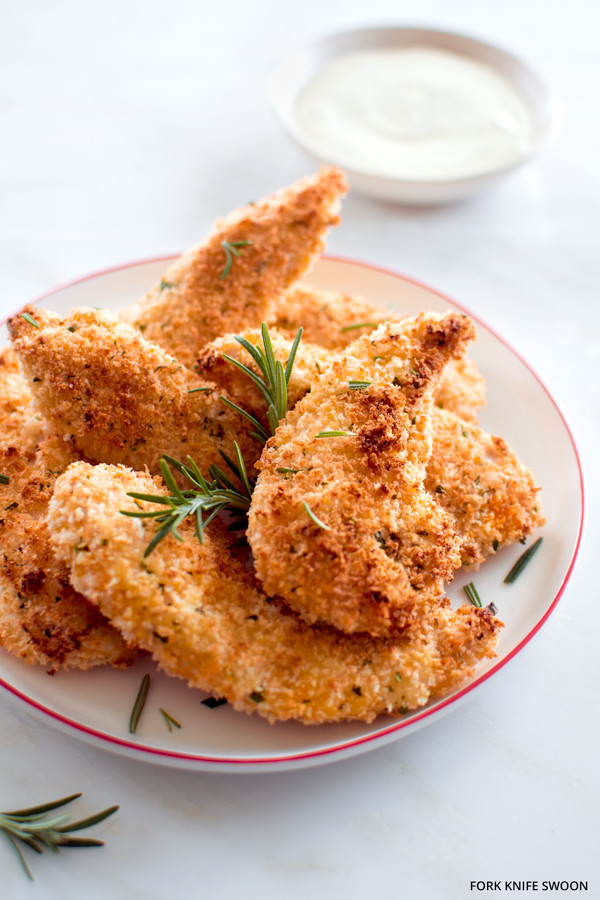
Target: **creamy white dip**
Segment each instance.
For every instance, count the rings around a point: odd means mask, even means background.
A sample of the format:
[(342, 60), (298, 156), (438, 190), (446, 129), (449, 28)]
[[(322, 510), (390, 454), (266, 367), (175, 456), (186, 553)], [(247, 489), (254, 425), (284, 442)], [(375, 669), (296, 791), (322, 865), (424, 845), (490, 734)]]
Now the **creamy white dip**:
[(342, 166), (369, 174), (393, 178), (430, 181), (460, 178), (481, 174), (508, 165), (530, 150), (535, 134), (534, 122), (529, 108), (506, 77), (483, 63), (448, 51), (430, 47), (412, 46), (407, 48), (362, 50), (342, 55), (325, 66), (305, 87), (296, 101), (295, 116), (305, 144), (318, 155)]

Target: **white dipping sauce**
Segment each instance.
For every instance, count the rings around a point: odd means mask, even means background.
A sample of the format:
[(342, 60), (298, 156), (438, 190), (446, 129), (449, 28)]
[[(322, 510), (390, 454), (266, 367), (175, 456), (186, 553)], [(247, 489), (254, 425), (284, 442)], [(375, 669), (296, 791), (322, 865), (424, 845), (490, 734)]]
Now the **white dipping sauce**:
[(487, 65), (455, 53), (430, 47), (411, 46), (405, 48), (363, 50), (342, 55), (324, 67), (305, 87), (296, 101), (295, 115), (306, 145), (318, 155), (347, 168), (373, 175), (411, 180), (434, 180), (456, 179), (481, 174), (509, 165), (531, 149), (536, 133), (530, 109), (507, 79)]

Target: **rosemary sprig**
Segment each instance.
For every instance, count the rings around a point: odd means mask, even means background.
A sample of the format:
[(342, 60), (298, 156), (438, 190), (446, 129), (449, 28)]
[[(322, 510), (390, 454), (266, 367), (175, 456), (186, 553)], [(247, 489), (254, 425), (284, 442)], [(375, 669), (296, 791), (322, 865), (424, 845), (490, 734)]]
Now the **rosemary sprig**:
[(319, 527), (325, 530), (330, 530), (330, 526), (327, 525), (320, 520), (315, 514), (310, 507), (306, 501), (304, 501), (303, 505), (310, 519)]
[(0, 474), (0, 484), (4, 485), (8, 485), (10, 483), (10, 479), (8, 475)]
[(249, 354), (256, 364), (261, 375), (257, 375), (252, 369), (224, 353), (223, 358), (243, 372), (257, 387), (266, 405), (267, 412), (268, 428), (255, 416), (223, 396), (220, 397), (226, 404), (250, 421), (254, 429), (250, 434), (264, 446), (271, 435), (273, 435), (279, 423), (287, 415), (287, 390), (303, 329), (299, 328), (292, 345), (288, 358), (284, 367), (281, 361), (275, 359), (272, 344), (267, 325), (263, 322), (261, 328), (262, 346), (255, 345), (239, 334), (235, 339)]
[[(205, 478), (192, 458), (188, 456), (188, 463), (184, 464), (165, 454), (160, 462), (163, 478), (171, 493), (162, 497), (132, 492), (127, 495), (135, 499), (163, 505), (168, 509), (149, 512), (141, 510), (121, 510), (122, 514), (131, 517), (156, 519), (157, 531), (144, 553), (145, 559), (167, 535), (172, 534), (179, 542), (183, 539), (177, 528), (187, 516), (194, 516), (197, 538), (203, 544), (204, 529), (219, 512), (226, 510), (233, 514), (233, 521), (230, 526), (231, 531), (244, 528), (250, 503), (254, 482), (248, 475), (239, 446), (234, 442), (236, 462), (220, 452), (226, 464), (241, 484), (241, 489), (214, 463), (209, 470), (210, 481)], [(192, 489), (180, 490), (175, 480), (171, 467), (182, 475), (192, 484)]]
[(470, 603), (474, 606), (478, 608), (482, 608), (482, 603), (477, 590), (473, 582), (471, 582), (463, 587), (468, 599)]
[(517, 560), (504, 579), (504, 583), (511, 584), (517, 579), (541, 545), (544, 537), (539, 537)]
[(146, 673), (143, 677), (135, 700), (130, 719), (129, 726), (129, 731), (132, 735), (136, 731), (146, 700), (150, 682), (150, 676)]
[(220, 243), (225, 253), (226, 259), (226, 263), (221, 275), (222, 280), (226, 279), (230, 271), (233, 260), (233, 256), (239, 257), (242, 254), (238, 248), (240, 248), (251, 245), (251, 241), (242, 240), (233, 242), (223, 241)]
[(14, 850), (28, 878), (33, 881), (33, 877), (21, 848), (20, 844), (26, 845), (40, 855), (45, 847), (57, 853), (62, 847), (79, 847), (102, 846), (104, 841), (92, 839), (79, 839), (71, 836), (71, 832), (84, 829), (99, 823), (119, 809), (117, 804), (87, 818), (67, 824), (69, 816), (65, 814), (46, 816), (47, 813), (60, 808), (80, 797), (80, 792), (55, 801), (26, 809), (0, 813), (0, 830)]
[(23, 313), (22, 312), (21, 317), (30, 324), (39, 329), (40, 327), (39, 323), (28, 313)]

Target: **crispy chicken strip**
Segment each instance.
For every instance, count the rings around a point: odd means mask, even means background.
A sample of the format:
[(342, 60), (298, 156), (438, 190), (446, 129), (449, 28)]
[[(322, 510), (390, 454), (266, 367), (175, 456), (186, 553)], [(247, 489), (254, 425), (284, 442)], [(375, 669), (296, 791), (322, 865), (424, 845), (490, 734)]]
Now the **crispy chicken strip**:
[(272, 305), (283, 292), (307, 271), (314, 260), (323, 250), (328, 227), (337, 224), (340, 199), (348, 189), (343, 173), (335, 168), (323, 167), (317, 175), (304, 179), (260, 202), (237, 210), (226, 218), (218, 221), (213, 231), (203, 243), (190, 250), (168, 268), (163, 277), (143, 301), (124, 315), (150, 340), (161, 346), (185, 365), (191, 367), (201, 347), (223, 333), (259, 325), (268, 316)]
[(476, 568), (488, 556), (502, 547), (522, 539), (544, 523), (537, 487), (531, 473), (518, 459), (502, 438), (491, 435), (471, 423), (465, 422), (448, 410), (435, 409), (433, 417), (434, 433), (434, 448), (428, 466), (425, 484), (429, 491), (435, 494), (441, 506), (453, 515), (461, 544), (461, 554), (463, 565)]
[(159, 462), (164, 453), (184, 460), (190, 454), (206, 474), (211, 463), (221, 463), (220, 449), (234, 458), (233, 440), (238, 441), (249, 467), (260, 453), (260, 444), (248, 437), (241, 417), (222, 402), (215, 387), (188, 370), (159, 347), (148, 342), (131, 326), (97, 310), (76, 310), (62, 321), (56, 314), (30, 308), (38, 328), (18, 315), (9, 321), (9, 328), (23, 367), (31, 380), (36, 402), (63, 439), (91, 461), (127, 464), (136, 469), (147, 467), (153, 472), (160, 471)]
[[(276, 329), (289, 338), (302, 326), (304, 344), (310, 343), (335, 351), (345, 348), (360, 336), (372, 332), (384, 321), (396, 321), (399, 317), (391, 310), (385, 310), (361, 297), (318, 289), (305, 283), (291, 288), (276, 304), (269, 321)], [(435, 393), (435, 401), (440, 407), (449, 409), (468, 421), (476, 422), (478, 410), (485, 404), (485, 383), (476, 365), (470, 358), (465, 356), (448, 362), (440, 378)]]
[(166, 672), (187, 680), (192, 685), (228, 699), (236, 709), (260, 714), (271, 720), (298, 719), (308, 724), (355, 719), (370, 721), (381, 713), (400, 713), (418, 707), (457, 688), (473, 673), (473, 665), (492, 654), (501, 624), (489, 611), (464, 606), (455, 612), (445, 602), (408, 637), (394, 643), (362, 635), (348, 636), (324, 626), (309, 627), (277, 600), (260, 593), (251, 570), (233, 556), (225, 527), (218, 519), (209, 525), (203, 546), (194, 538), (190, 521), (181, 525), (183, 543), (168, 537), (145, 560), (142, 555), (155, 530), (149, 521), (122, 516), (118, 510), (137, 508), (126, 493), (163, 493), (164, 487), (157, 479), (119, 467), (90, 466), (78, 461), (59, 479), (51, 506), (50, 523), (58, 554), (70, 568), (72, 583), (103, 610), (128, 638), (148, 650)]
[[(462, 368), (463, 359), (449, 361), (442, 375), (447, 389), (445, 396), (446, 409), (441, 402), (439, 385), (435, 393), (436, 403), (432, 411), (432, 448), (424, 485), (452, 517), (460, 540), (462, 564), (469, 567), (476, 566), (500, 547), (522, 539), (543, 523), (537, 489), (532, 475), (520, 462), (502, 439), (488, 434), (468, 420), (454, 413), (452, 409), (472, 411), (463, 399), (469, 395), (470, 376)], [(233, 336), (229, 335), (213, 342), (200, 354), (198, 372), (219, 384), (235, 401), (260, 419), (264, 419), (264, 402), (258, 390), (249, 377), (223, 358), (224, 353), (258, 371), (257, 367)], [(290, 409), (309, 392), (313, 383), (336, 358), (336, 352), (302, 341), (288, 386), (288, 405)], [(285, 364), (293, 341), (273, 329), (269, 329), (275, 357)], [(260, 341), (260, 332), (251, 329), (242, 335), (256, 346)], [(452, 379), (443, 377), (452, 363), (455, 367)]]
[(441, 600), (443, 584), (461, 564), (453, 521), (422, 484), (431, 450), (431, 399), (437, 380), (447, 360), (461, 354), (474, 332), (469, 318), (451, 313), (443, 317), (429, 313), (396, 324), (388, 323), (352, 344), (316, 381), (310, 393), (294, 407), (264, 450), (258, 465), (260, 472), (249, 515), (248, 538), (253, 551), (257, 572), (267, 594), (278, 594), (309, 622), (325, 621), (347, 632), (364, 631), (374, 635), (397, 634), (416, 623), (417, 619)]
[(31, 394), (27, 383), (21, 374), (16, 356), (9, 347), (0, 351), (0, 472), (9, 479), (9, 483), (0, 485), (0, 635), (0, 646), (30, 663), (38, 663), (53, 670), (59, 667), (85, 669), (104, 663), (120, 666), (129, 664), (136, 653), (97, 609), (71, 587), (66, 566), (55, 559), (44, 517), (56, 477), (77, 457), (60, 438), (47, 433), (44, 424), (31, 408)]

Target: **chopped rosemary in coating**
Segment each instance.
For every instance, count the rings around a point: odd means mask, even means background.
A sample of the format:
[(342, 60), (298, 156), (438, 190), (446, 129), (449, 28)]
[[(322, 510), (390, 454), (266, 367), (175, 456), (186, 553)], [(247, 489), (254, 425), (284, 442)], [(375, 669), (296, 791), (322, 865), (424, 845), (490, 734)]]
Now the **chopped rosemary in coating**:
[(348, 385), (351, 390), (361, 390), (365, 389), (370, 386), (373, 382), (362, 380), (350, 380)]
[(40, 327), (39, 323), (28, 313), (23, 313), (22, 312), (21, 317), (30, 324), (39, 329)]
[(85, 829), (101, 822), (119, 809), (118, 805), (112, 806), (94, 815), (68, 824), (69, 816), (63, 813), (47, 817), (45, 814), (64, 806), (81, 796), (81, 792), (62, 798), (62, 799), (26, 809), (0, 813), (0, 829), (15, 852), (27, 877), (33, 881), (33, 877), (18, 841), (41, 855), (45, 847), (57, 852), (64, 847), (82, 847), (103, 846), (104, 842), (96, 839), (81, 839), (72, 837), (71, 832)]
[(233, 242), (223, 241), (220, 243), (225, 253), (226, 259), (226, 263), (221, 275), (222, 280), (226, 279), (230, 271), (233, 260), (233, 256), (239, 257), (241, 255), (240, 248), (251, 245), (251, 241), (242, 240)]
[(351, 437), (356, 436), (356, 433), (351, 431), (344, 431), (340, 430), (338, 431), (332, 430), (330, 431), (326, 431), (320, 432), (314, 436), (317, 438), (342, 437)]
[(511, 584), (517, 579), (541, 545), (544, 537), (539, 537), (518, 559), (504, 579), (504, 583)]
[(327, 525), (320, 520), (315, 514), (310, 507), (306, 501), (304, 501), (303, 506), (309, 517), (317, 526), (325, 530), (330, 530), (330, 526)]
[(0, 474), (0, 484), (7, 485), (10, 483), (10, 479), (8, 475)]
[(345, 326), (340, 329), (341, 334), (342, 333), (357, 329), (366, 327), (370, 327), (375, 328), (382, 323), (374, 322), (363, 322), (361, 323), (357, 323)]

